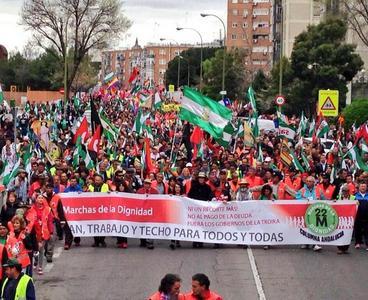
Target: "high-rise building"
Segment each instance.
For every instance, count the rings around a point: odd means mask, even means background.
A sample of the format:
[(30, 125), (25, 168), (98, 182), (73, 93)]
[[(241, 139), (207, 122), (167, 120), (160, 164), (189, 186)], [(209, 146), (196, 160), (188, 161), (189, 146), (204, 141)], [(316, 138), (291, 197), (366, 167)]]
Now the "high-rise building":
[(127, 48), (119, 50), (108, 50), (102, 51), (101, 72), (101, 78), (105, 77), (108, 73), (114, 72), (118, 78), (125, 85), (126, 85), (134, 67), (138, 67), (140, 70), (140, 74), (143, 80), (151, 80), (157, 84), (164, 84), (165, 79), (165, 75), (169, 62), (182, 52), (193, 46), (186, 44), (155, 44), (151, 43), (142, 48), (138, 43), (137, 39), (135, 45), (131, 48)]
[(273, 44), (272, 24), (273, 20), (272, 15), (273, 0), (228, 0), (227, 23), (227, 42), (226, 46), (229, 48), (236, 47), (245, 49), (247, 69), (253, 73), (260, 69), (261, 69), (267, 72), (272, 68)]

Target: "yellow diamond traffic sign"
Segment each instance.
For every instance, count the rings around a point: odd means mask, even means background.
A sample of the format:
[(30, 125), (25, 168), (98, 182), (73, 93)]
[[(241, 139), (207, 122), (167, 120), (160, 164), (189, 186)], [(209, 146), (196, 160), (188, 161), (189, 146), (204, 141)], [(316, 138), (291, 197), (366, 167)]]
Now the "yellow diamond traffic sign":
[(339, 95), (339, 91), (337, 90), (319, 90), (318, 107), (318, 113), (321, 112), (323, 116), (328, 117), (333, 117), (338, 116)]

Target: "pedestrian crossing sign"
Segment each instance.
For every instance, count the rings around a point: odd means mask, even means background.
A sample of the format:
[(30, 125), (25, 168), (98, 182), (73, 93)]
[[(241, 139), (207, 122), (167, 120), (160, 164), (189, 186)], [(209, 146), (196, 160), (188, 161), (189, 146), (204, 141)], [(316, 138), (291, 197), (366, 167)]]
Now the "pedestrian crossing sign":
[(318, 107), (318, 113), (321, 112), (323, 116), (328, 117), (333, 117), (338, 116), (339, 95), (339, 91), (337, 90), (319, 90)]

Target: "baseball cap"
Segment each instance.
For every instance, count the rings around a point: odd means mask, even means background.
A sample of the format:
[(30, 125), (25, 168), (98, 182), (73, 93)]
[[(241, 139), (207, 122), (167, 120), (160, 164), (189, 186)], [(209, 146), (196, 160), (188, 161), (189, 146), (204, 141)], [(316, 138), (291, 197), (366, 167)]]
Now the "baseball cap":
[(18, 260), (13, 258), (14, 259), (8, 259), (6, 263), (2, 265), (4, 266), (2, 267), (14, 267), (21, 266), (21, 265)]

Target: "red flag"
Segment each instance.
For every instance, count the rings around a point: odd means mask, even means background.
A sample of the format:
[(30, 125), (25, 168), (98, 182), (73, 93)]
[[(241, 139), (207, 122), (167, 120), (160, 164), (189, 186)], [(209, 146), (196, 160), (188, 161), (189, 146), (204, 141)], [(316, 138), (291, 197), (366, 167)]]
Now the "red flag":
[(203, 131), (200, 127), (196, 126), (195, 126), (190, 138), (190, 142), (193, 144), (197, 144), (196, 145), (201, 143), (203, 139)]
[(74, 135), (73, 142), (74, 143), (76, 143), (78, 137), (80, 136), (82, 140), (82, 144), (83, 142), (84, 144), (89, 137), (90, 136), (88, 130), (88, 123), (86, 118), (85, 115), (79, 127)]
[(101, 139), (101, 127), (102, 126), (98, 125), (91, 139), (88, 144), (88, 150), (93, 151), (97, 153), (98, 153), (100, 141)]
[(129, 80), (128, 80), (130, 84), (136, 79), (139, 74), (139, 69), (136, 67), (134, 67), (132, 72), (129, 78)]
[(362, 124), (358, 130), (357, 129), (356, 136), (356, 142), (355, 140), (356, 144), (362, 137), (368, 144), (368, 124)]

